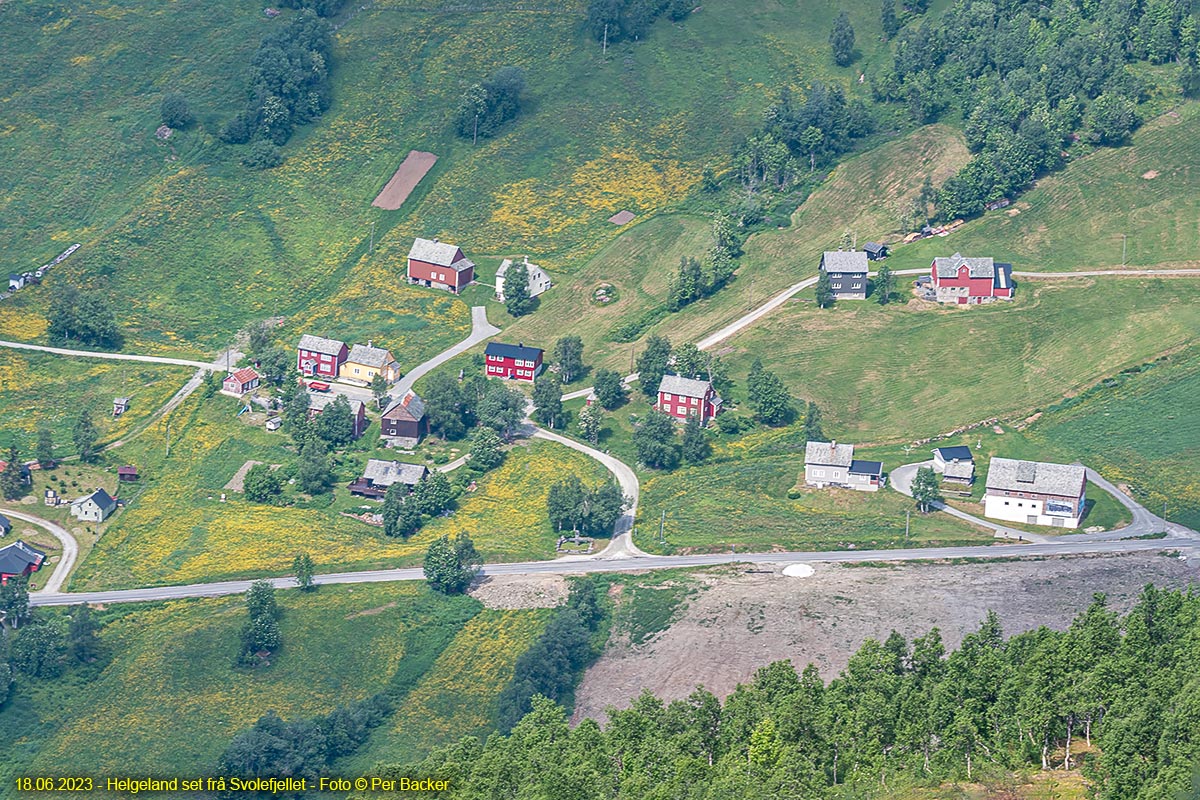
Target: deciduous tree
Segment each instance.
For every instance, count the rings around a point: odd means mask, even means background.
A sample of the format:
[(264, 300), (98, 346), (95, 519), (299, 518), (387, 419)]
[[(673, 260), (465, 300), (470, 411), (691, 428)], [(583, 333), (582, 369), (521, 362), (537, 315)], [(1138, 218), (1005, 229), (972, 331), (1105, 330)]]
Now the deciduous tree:
[(282, 481), (277, 471), (265, 464), (256, 464), (245, 475), (243, 481), (243, 490), (245, 497), (249, 500), (260, 503), (268, 503), (282, 492)]
[(672, 352), (671, 344), (668, 338), (653, 333), (647, 339), (645, 348), (637, 360), (637, 366), (641, 390), (647, 397), (657, 397), (659, 384), (667, 371)]
[(875, 289), (876, 301), (881, 305), (885, 305), (889, 303), (895, 288), (895, 280), (889, 267), (885, 264), (880, 265), (875, 282)]
[(602, 428), (604, 413), (598, 401), (597, 402), (583, 407), (579, 411), (577, 423), (580, 434), (592, 445), (596, 445)]
[(504, 303), (509, 314), (514, 317), (520, 317), (531, 312), (534, 308), (535, 300), (531, 297), (529, 289), (529, 271), (524, 261), (512, 263), (505, 277), (504, 284)]
[(583, 346), (582, 339), (577, 335), (568, 335), (558, 339), (553, 349), (553, 357), (559, 369), (558, 373), (562, 383), (571, 383), (582, 374), (584, 365), (582, 357), (583, 353)]
[(92, 615), (90, 607), (86, 604), (78, 604), (70, 607), (70, 622), (67, 636), (71, 655), (79, 662), (89, 662), (96, 658), (99, 651), (100, 643), (96, 634), (100, 627)]
[(594, 389), (598, 403), (605, 409), (612, 410), (624, 403), (627, 397), (627, 391), (619, 373), (613, 370), (605, 369), (598, 369), (594, 377)]
[(80, 459), (83, 463), (90, 463), (94, 461), (97, 455), (95, 447), (98, 436), (98, 433), (94, 425), (90, 411), (86, 407), (81, 409), (80, 413), (73, 430), (73, 442)]
[(15, 500), (26, 494), (27, 488), (23, 476), (23, 466), (20, 456), (20, 451), (13, 445), (8, 448), (6, 466), (0, 473), (0, 492), (6, 500)]
[(819, 308), (828, 308), (834, 301), (834, 295), (828, 273), (823, 268), (819, 272), (815, 288), (816, 302)]
[(633, 440), (638, 460), (649, 467), (657, 469), (672, 469), (678, 466), (680, 458), (679, 446), (676, 442), (675, 422), (671, 416), (657, 410), (651, 410), (635, 427)]
[(469, 462), (471, 467), (483, 473), (499, 466), (505, 460), (505, 453), (503, 449), (503, 443), (495, 431), (488, 427), (479, 427), (472, 433), (469, 451), (470, 458)]
[(942, 500), (939, 484), (936, 474), (931, 467), (919, 467), (912, 483), (912, 495), (919, 509), (924, 512), (932, 510), (933, 504)]
[(681, 444), (681, 455), (683, 460), (690, 464), (698, 464), (707, 459), (711, 453), (711, 445), (704, 429), (701, 425), (698, 416), (690, 416), (684, 427)]
[(317, 586), (314, 582), (314, 577), (315, 565), (310, 555), (306, 552), (302, 552), (297, 554), (294, 560), (292, 569), (296, 579), (297, 585), (301, 590), (306, 592), (315, 590)]
[(842, 10), (835, 20), (829, 39), (834, 60), (837, 65), (844, 67), (849, 65), (852, 61), (854, 56), (855, 34), (847, 13)]

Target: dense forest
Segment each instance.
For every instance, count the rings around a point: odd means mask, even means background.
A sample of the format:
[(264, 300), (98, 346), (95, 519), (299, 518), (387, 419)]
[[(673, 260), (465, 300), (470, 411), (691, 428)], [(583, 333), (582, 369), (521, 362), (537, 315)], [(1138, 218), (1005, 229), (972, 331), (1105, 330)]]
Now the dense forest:
[(665, 704), (647, 692), (628, 709), (614, 712), (605, 728), (587, 719), (572, 730), (562, 707), (535, 697), (530, 711), (507, 735), (495, 734), (483, 742), (471, 737), (436, 751), (420, 763), (379, 768), (382, 775), (448, 778), (452, 789), (440, 798), (554, 798), (558, 800), (613, 798), (860, 798), (917, 785), (996, 778), (1012, 770), (1082, 768), (1101, 800), (1164, 800), (1197, 797), (1196, 769), (1200, 752), (1200, 595), (1145, 587), (1134, 608), (1123, 617), (1108, 609), (1103, 594), (1063, 632), (1042, 628), (1004, 639), (1000, 620), (992, 613), (948, 655), (937, 628), (911, 642), (894, 633), (883, 642), (867, 640), (838, 678), (826, 685), (811, 664), (798, 674), (789, 661), (762, 667), (749, 684), (739, 686), (723, 703), (700, 687), (689, 698)]

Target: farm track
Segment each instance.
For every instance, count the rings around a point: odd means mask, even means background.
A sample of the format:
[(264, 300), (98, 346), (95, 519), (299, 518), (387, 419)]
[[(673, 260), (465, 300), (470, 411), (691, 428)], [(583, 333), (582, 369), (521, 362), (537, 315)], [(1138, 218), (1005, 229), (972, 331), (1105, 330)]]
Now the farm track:
[(78, 543), (72, 534), (63, 527), (54, 522), (20, 511), (5, 508), (1, 510), (4, 514), (43, 528), (57, 538), (62, 546), (62, 554), (59, 561), (45, 586), (36, 592), (31, 593), (31, 605), (34, 598), (43, 595), (61, 596), (61, 587), (76, 563), (78, 555)]

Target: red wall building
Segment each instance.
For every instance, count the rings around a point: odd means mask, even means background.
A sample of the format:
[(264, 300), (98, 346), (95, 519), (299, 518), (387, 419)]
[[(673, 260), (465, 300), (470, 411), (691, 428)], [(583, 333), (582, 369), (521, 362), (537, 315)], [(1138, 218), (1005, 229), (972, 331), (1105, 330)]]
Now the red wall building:
[(30, 574), (40, 569), (45, 559), (45, 553), (19, 540), (0, 549), (0, 584), (7, 584), (9, 579)]
[(407, 276), (409, 282), (447, 290), (457, 294), (473, 281), (475, 264), (465, 257), (461, 249), (455, 245), (417, 237), (408, 255)]
[(492, 342), (487, 345), (485, 351), (486, 373), (487, 377), (498, 377), (533, 382), (542, 368), (543, 350), (539, 348), (527, 347), (521, 343), (515, 345)]
[(660, 384), (656, 406), (660, 410), (680, 420), (685, 420), (692, 416), (698, 416), (702, 424), (707, 424), (708, 420), (720, 413), (722, 402), (710, 382), (668, 374), (664, 376)]
[(297, 368), (305, 376), (319, 376), (334, 378), (338, 376), (341, 364), (345, 362), (349, 352), (347, 345), (341, 341), (306, 334), (301, 337), (297, 352)]
[(932, 285), (938, 302), (969, 305), (993, 302), (997, 299), (1013, 299), (1013, 287), (1010, 264), (995, 264), (992, 258), (967, 258), (956, 252), (952, 257), (936, 257), (931, 266)]

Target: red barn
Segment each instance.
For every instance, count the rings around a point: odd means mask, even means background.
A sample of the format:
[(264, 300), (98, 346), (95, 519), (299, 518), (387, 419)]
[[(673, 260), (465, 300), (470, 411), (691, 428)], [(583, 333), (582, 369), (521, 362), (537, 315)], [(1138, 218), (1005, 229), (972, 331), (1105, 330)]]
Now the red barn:
[(319, 376), (334, 378), (338, 376), (340, 368), (347, 358), (349, 349), (344, 342), (306, 334), (301, 337), (297, 350), (297, 368), (303, 375), (312, 377)]
[(709, 381), (697, 380), (669, 374), (664, 376), (659, 386), (656, 407), (663, 412), (682, 420), (698, 415), (701, 424), (707, 424), (708, 420), (720, 413), (722, 406), (722, 401)]
[(487, 377), (500, 377), (532, 382), (542, 369), (543, 350), (539, 348), (527, 347), (521, 343), (514, 345), (495, 342), (490, 342), (485, 349), (486, 373)]
[(932, 285), (938, 302), (964, 305), (989, 303), (999, 299), (1011, 300), (1013, 296), (1012, 268), (1011, 264), (997, 264), (990, 258), (967, 258), (956, 252), (952, 257), (936, 257), (931, 266)]
[(455, 245), (432, 240), (417, 238), (408, 253), (407, 276), (409, 282), (450, 291), (457, 294), (474, 280), (474, 263), (466, 259), (461, 249)]
[(7, 584), (9, 579), (28, 575), (40, 569), (45, 559), (45, 553), (19, 540), (0, 549), (0, 584)]

